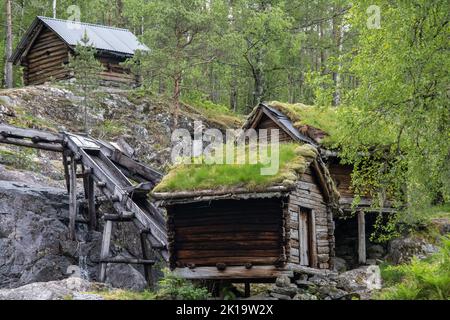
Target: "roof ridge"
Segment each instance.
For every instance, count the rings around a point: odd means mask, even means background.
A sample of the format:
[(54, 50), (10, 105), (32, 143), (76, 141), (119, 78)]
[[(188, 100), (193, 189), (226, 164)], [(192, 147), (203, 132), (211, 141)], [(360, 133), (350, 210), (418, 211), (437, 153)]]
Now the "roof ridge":
[(90, 26), (99, 27), (107, 29), (110, 29), (119, 30), (131, 32), (129, 29), (103, 25), (99, 24), (83, 22), (79, 21), (74, 21), (56, 18), (41, 16), (36, 16), (41, 20), (46, 19), (56, 21), (65, 22), (74, 23), (82, 25), (86, 25)]

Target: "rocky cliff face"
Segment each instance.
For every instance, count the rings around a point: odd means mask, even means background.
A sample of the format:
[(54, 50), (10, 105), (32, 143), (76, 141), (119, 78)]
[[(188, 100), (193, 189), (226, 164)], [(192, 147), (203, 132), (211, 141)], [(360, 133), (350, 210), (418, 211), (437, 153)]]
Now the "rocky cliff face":
[[(64, 279), (74, 272), (83, 278), (92, 281), (97, 280), (101, 237), (101, 232), (88, 232), (84, 224), (77, 224), (77, 241), (69, 241), (68, 236), (68, 197), (66, 191), (60, 154), (33, 150), (0, 144), (0, 288), (14, 288), (32, 283)], [(150, 97), (131, 91), (101, 91), (101, 102), (89, 112), (91, 135), (116, 143), (139, 160), (162, 170), (167, 166), (170, 152), (170, 138), (172, 118), (170, 105), (154, 97)], [(13, 125), (53, 131), (81, 131), (83, 127), (83, 116), (80, 99), (67, 90), (58, 87), (39, 86), (0, 91), (0, 122), (6, 122)], [(114, 287), (138, 290), (145, 288), (146, 282), (139, 267), (127, 265), (109, 265), (107, 269), (107, 283)], [(111, 251), (112, 256), (137, 257), (141, 254), (137, 234), (132, 225), (114, 226), (113, 244)], [(186, 106), (181, 113), (179, 123), (182, 128), (192, 130), (194, 120), (201, 120), (207, 126), (225, 129), (228, 125), (207, 118), (199, 112)]]

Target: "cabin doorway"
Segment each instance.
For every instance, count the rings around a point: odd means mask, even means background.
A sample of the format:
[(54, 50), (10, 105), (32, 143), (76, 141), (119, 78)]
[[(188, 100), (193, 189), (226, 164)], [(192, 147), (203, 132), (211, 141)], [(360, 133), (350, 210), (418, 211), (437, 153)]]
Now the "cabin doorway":
[(303, 207), (299, 207), (299, 251), (300, 265), (305, 266), (311, 267), (315, 267), (314, 256), (314, 236), (313, 238), (314, 230), (314, 222), (312, 210)]

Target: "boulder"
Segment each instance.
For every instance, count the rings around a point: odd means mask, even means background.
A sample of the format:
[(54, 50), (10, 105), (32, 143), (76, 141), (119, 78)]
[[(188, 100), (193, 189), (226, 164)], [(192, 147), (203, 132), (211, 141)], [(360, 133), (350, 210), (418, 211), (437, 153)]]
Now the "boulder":
[(273, 292), (271, 292), (270, 295), (271, 296), (279, 300), (291, 300), (291, 297), (287, 295), (278, 294)]
[(148, 285), (146, 281), (144, 276), (137, 270), (130, 265), (124, 264), (108, 264), (106, 272), (106, 280), (105, 282), (115, 288), (126, 289), (136, 291), (141, 291), (145, 289)]
[(381, 274), (379, 266), (365, 266), (357, 269), (351, 270), (344, 273), (338, 276), (337, 281), (336, 287), (349, 293), (358, 293), (364, 295), (365, 293), (370, 294), (373, 290), (377, 290), (381, 289)]
[(274, 286), (271, 291), (273, 293), (284, 295), (288, 296), (292, 298), (293, 297), (297, 294), (298, 288), (297, 290), (297, 286), (293, 285), (288, 286), (290, 287), (282, 287)]
[(294, 300), (318, 300), (317, 296), (309, 293), (300, 293), (296, 295), (295, 295), (293, 299)]
[(289, 277), (286, 275), (282, 275), (277, 278), (275, 283), (277, 287), (289, 287), (291, 285), (291, 281)]
[(385, 255), (385, 249), (380, 245), (370, 245), (367, 249), (367, 255), (368, 259), (374, 259), (374, 260), (383, 258)]
[(4, 289), (0, 290), (0, 300), (59, 300), (72, 299), (74, 294), (77, 293), (92, 291), (106, 288), (104, 285), (91, 283), (85, 280), (78, 278), (72, 277), (67, 279), (59, 281), (39, 282), (12, 289)]
[(334, 260), (334, 270), (340, 273), (347, 271), (347, 264), (345, 259), (339, 257), (335, 257)]
[(426, 242), (426, 241), (420, 238), (414, 237), (407, 237), (395, 239), (389, 242), (388, 249), (388, 253), (386, 257), (386, 260), (393, 264), (400, 264), (407, 263), (414, 257), (421, 259), (425, 258), (431, 254), (437, 252), (438, 248), (435, 246)]

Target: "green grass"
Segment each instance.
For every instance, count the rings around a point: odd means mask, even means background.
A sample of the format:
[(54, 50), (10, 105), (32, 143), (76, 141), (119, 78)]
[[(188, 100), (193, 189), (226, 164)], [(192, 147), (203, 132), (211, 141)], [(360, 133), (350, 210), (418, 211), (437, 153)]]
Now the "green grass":
[(158, 282), (158, 288), (156, 291), (146, 290), (138, 292), (139, 291), (119, 290), (111, 290), (92, 292), (92, 293), (100, 296), (107, 300), (172, 300), (176, 299), (187, 300), (206, 300), (210, 296), (207, 289), (175, 275), (166, 268), (163, 271), (165, 276)]
[(293, 123), (295, 127), (301, 130), (303, 126), (310, 126), (321, 130), (327, 133), (329, 135), (323, 139), (323, 144), (332, 144), (339, 130), (337, 108), (326, 107), (310, 106), (299, 103), (297, 104), (289, 104), (276, 101), (271, 101), (269, 105), (285, 114)]
[(111, 138), (119, 136), (126, 132), (127, 129), (126, 126), (119, 121), (115, 120), (106, 120), (94, 128), (94, 134), (98, 135), (98, 136)]
[(213, 122), (215, 122), (225, 128), (238, 128), (242, 126), (243, 122), (243, 117), (238, 115), (232, 111), (226, 106), (219, 104), (214, 103), (206, 99), (196, 96), (194, 97), (189, 97), (183, 100), (182, 102), (186, 107), (191, 108), (202, 114), (206, 118)]
[(397, 266), (393, 266), (383, 265), (381, 270), (385, 288), (380, 293), (375, 296), (376, 299), (385, 300), (450, 300), (450, 238), (447, 237), (442, 240), (442, 245), (439, 252), (424, 260), (413, 259), (411, 263)]
[(3, 149), (0, 149), (0, 163), (12, 168), (22, 170), (38, 171), (40, 166), (36, 166), (33, 160), (33, 156), (35, 151), (31, 149), (22, 148), (21, 151), (15, 151)]
[[(318, 152), (312, 146), (308, 145), (299, 146), (298, 144), (293, 143), (289, 144), (281, 144), (279, 151), (279, 172), (275, 175), (261, 175), (261, 168), (268, 167), (268, 165), (262, 163), (252, 164), (214, 164), (210, 165), (206, 164), (176, 165), (154, 190), (154, 192), (164, 192), (206, 190), (245, 188), (251, 191), (256, 191), (263, 190), (269, 186), (276, 185), (283, 185), (292, 184), (297, 178), (298, 174), (302, 174), (312, 160), (316, 158)], [(244, 155), (236, 155), (240, 157)]]

